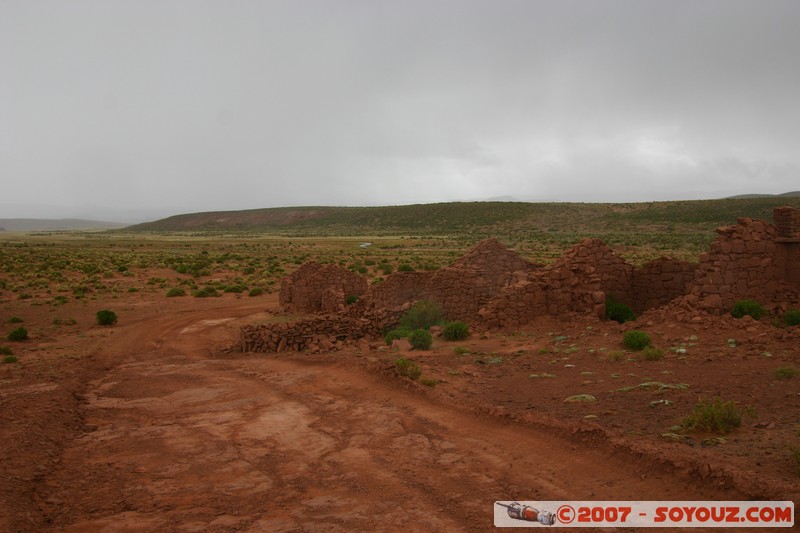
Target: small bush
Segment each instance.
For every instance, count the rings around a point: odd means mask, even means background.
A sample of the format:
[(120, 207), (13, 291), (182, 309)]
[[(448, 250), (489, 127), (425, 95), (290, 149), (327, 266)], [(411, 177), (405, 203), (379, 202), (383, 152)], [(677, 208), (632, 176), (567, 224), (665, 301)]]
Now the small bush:
[(458, 355), (465, 355), (470, 353), (470, 352), (469, 348), (464, 347), (460, 346), (456, 346), (458, 347), (453, 348), (454, 353)]
[(264, 289), (259, 287), (257, 287), (250, 290), (248, 296), (250, 297), (254, 297), (259, 296), (264, 294)]
[(449, 341), (456, 341), (466, 339), (469, 335), (469, 327), (466, 323), (459, 321), (454, 321), (445, 325), (442, 331), (442, 336)]
[(652, 341), (650, 337), (647, 333), (637, 330), (626, 331), (623, 337), (623, 344), (629, 349), (638, 351), (652, 345)]
[(789, 326), (795, 326), (800, 325), (800, 309), (790, 309), (784, 313), (782, 317), (782, 321)]
[(377, 268), (381, 271), (383, 275), (388, 275), (392, 273), (393, 272), (393, 268), (391, 264), (385, 263), (381, 263)]
[(229, 293), (240, 294), (247, 290), (247, 287), (243, 285), (239, 284), (238, 284), (227, 286), (223, 289), (225, 293)]
[(414, 269), (411, 264), (405, 263), (404, 263), (399, 265), (397, 269), (399, 273), (400, 272), (410, 272), (414, 271)]
[(8, 340), (17, 342), (27, 340), (28, 338), (28, 332), (26, 328), (22, 327), (18, 327), (10, 332), (7, 337)]
[(741, 425), (741, 414), (733, 401), (723, 401), (716, 396), (713, 400), (701, 400), (695, 405), (693, 413), (687, 417), (681, 422), (681, 426), (686, 430), (693, 432), (715, 432), (723, 435), (733, 430)]
[(761, 318), (765, 312), (763, 306), (755, 300), (745, 299), (736, 302), (733, 307), (731, 313), (734, 318), (741, 318), (748, 315), (757, 320)]
[(114, 311), (108, 310), (101, 310), (96, 313), (96, 320), (99, 325), (112, 325), (117, 323), (117, 316)]
[(221, 294), (213, 287), (208, 286), (193, 292), (194, 297), (202, 298), (203, 297), (217, 297)]
[(777, 379), (790, 379), (800, 375), (800, 369), (793, 367), (782, 367), (775, 370), (774, 374)]
[(608, 360), (618, 362), (626, 359), (626, 355), (624, 351), (620, 350), (610, 350), (607, 355)]
[(8, 323), (13, 323), (11, 324), (18, 323), (22, 323), (23, 321), (23, 319), (21, 317), (17, 316), (13, 316), (8, 319)]
[(608, 297), (605, 302), (606, 318), (612, 320), (622, 323), (636, 319), (636, 315), (629, 306), (616, 300), (612, 297)]
[(167, 297), (177, 297), (186, 296), (186, 291), (182, 288), (178, 287), (174, 287), (170, 289), (169, 290), (166, 294)]
[(11, 348), (6, 346), (0, 346), (0, 355), (13, 355), (13, 352)]
[(420, 383), (426, 386), (431, 387), (435, 387), (439, 382), (438, 380), (431, 378), (422, 378), (421, 380), (420, 378)]
[(407, 377), (412, 380), (416, 380), (420, 377), (422, 373), (420, 367), (414, 362), (404, 358), (398, 358), (395, 362), (396, 369), (401, 376)]
[(17, 357), (12, 355), (8, 355), (3, 358), (3, 363), (10, 364), (10, 363), (14, 363), (18, 361)]
[(391, 345), (393, 341), (402, 338), (408, 337), (412, 330), (402, 327), (398, 327), (386, 333), (384, 340), (387, 345)]
[(433, 341), (432, 336), (427, 330), (423, 329), (417, 329), (412, 331), (408, 338), (410, 343), (414, 349), (418, 349), (425, 350), (429, 349)]
[(443, 314), (440, 306), (434, 302), (426, 300), (421, 300), (416, 303), (404, 313), (400, 320), (400, 326), (410, 330), (421, 329), (426, 329), (443, 321)]
[(662, 351), (651, 346), (647, 346), (642, 349), (641, 354), (644, 359), (650, 361), (655, 361), (659, 360), (663, 358), (663, 353)]
[(350, 295), (346, 296), (345, 301), (346, 305), (351, 305), (357, 302), (358, 300), (358, 296), (356, 295)]

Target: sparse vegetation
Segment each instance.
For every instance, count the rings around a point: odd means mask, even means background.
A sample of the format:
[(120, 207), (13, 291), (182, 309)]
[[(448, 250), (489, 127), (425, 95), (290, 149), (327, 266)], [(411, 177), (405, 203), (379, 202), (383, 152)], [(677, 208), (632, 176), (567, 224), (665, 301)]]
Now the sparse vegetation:
[(750, 316), (756, 320), (760, 319), (764, 314), (765, 310), (759, 302), (750, 299), (736, 301), (733, 307), (731, 313), (734, 318), (741, 318), (745, 316)]
[(104, 326), (116, 324), (118, 319), (115, 312), (107, 309), (97, 311), (96, 316), (96, 320), (99, 325)]
[(220, 293), (213, 287), (209, 286), (204, 287), (204, 288), (194, 291), (193, 296), (198, 298), (211, 297), (219, 297)]
[(11, 348), (7, 346), (0, 346), (0, 355), (13, 355), (13, 352)]
[(775, 370), (774, 374), (777, 379), (791, 379), (797, 376), (800, 376), (800, 369), (796, 367), (790, 366), (782, 367)]
[(432, 326), (440, 323), (443, 319), (443, 314), (441, 308), (437, 303), (427, 300), (421, 300), (416, 303), (404, 313), (400, 320), (400, 327), (410, 330), (422, 329), (426, 330)]
[(800, 309), (793, 308), (788, 310), (783, 314), (782, 319), (783, 323), (788, 326), (795, 326), (800, 325)]
[(607, 358), (611, 361), (618, 362), (626, 359), (626, 355), (624, 351), (620, 350), (610, 350), (607, 354)]
[(251, 289), (248, 294), (249, 297), (255, 297), (260, 296), (264, 294), (264, 289), (259, 287), (254, 287), (256, 288)]
[(420, 377), (422, 373), (420, 368), (417, 364), (410, 360), (403, 358), (398, 358), (395, 362), (395, 366), (399, 375), (406, 377), (412, 380), (416, 380)]
[(432, 336), (426, 329), (419, 328), (411, 332), (408, 338), (411, 345), (414, 349), (425, 350), (429, 349), (431, 346), (433, 341)]
[(641, 351), (642, 358), (648, 361), (655, 361), (663, 359), (663, 354), (662, 350), (660, 350), (651, 346), (645, 346)]
[(167, 293), (166, 294), (167, 297), (177, 297), (186, 296), (186, 290), (180, 287), (174, 287), (170, 289), (169, 289)]
[(13, 316), (8, 319), (8, 323), (14, 324), (17, 323), (22, 323), (24, 322), (22, 318), (18, 316)]
[(27, 329), (23, 327), (19, 327), (8, 333), (7, 339), (10, 341), (19, 342), (27, 340), (29, 338)]
[(439, 382), (439, 381), (433, 378), (420, 378), (420, 383), (431, 388), (436, 386)]
[(728, 433), (741, 425), (742, 416), (734, 401), (724, 401), (718, 397), (708, 400), (699, 400), (695, 406), (693, 413), (682, 420), (681, 427), (686, 430), (692, 432), (712, 432), (724, 435)]
[(358, 300), (358, 296), (356, 295), (347, 295), (345, 299), (345, 304), (347, 305), (351, 305), (357, 302)]
[(470, 349), (467, 348), (462, 346), (458, 346), (453, 348), (454, 353), (458, 355), (465, 355), (470, 353)]
[(3, 363), (9, 364), (12, 363), (16, 363), (19, 359), (15, 356), (11, 355), (8, 355), (3, 358)]
[(446, 324), (442, 330), (442, 336), (448, 341), (457, 341), (466, 339), (469, 335), (469, 326), (465, 323), (461, 321), (454, 321)]
[(399, 339), (408, 337), (412, 331), (410, 329), (402, 327), (398, 327), (386, 333), (384, 337), (384, 340), (387, 345), (391, 345), (393, 341)]
[(642, 350), (647, 347), (652, 345), (651, 337), (645, 332), (638, 330), (631, 330), (624, 333), (623, 338), (623, 344), (629, 349), (637, 351)]
[(616, 321), (620, 323), (635, 320), (636, 316), (630, 307), (623, 303), (610, 296), (606, 298), (605, 306), (607, 319)]

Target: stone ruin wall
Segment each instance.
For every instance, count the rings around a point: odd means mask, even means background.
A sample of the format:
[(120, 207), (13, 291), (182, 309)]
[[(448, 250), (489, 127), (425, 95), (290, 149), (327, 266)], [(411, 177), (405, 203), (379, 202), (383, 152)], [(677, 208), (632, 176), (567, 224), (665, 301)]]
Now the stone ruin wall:
[[(247, 326), (242, 330), (242, 348), (250, 351), (281, 351), (286, 349), (333, 350), (358, 338), (378, 339), (386, 328), (396, 325), (403, 310), (417, 300), (428, 299), (439, 303), (448, 318), (465, 320), (475, 326), (487, 328), (511, 328), (523, 325), (542, 315), (561, 316), (578, 315), (604, 318), (606, 297), (610, 295), (629, 305), (638, 313), (679, 301), (683, 307), (719, 313), (727, 311), (738, 299), (755, 298), (770, 307), (782, 309), (800, 304), (800, 210), (779, 207), (775, 212), (776, 225), (745, 218), (738, 219), (736, 225), (718, 229), (718, 236), (697, 264), (663, 257), (635, 269), (598, 239), (583, 239), (552, 264), (541, 267), (528, 262), (493, 239), (483, 241), (451, 265), (434, 272), (394, 273), (382, 283), (368, 288), (364, 278), (337, 266), (308, 263), (284, 280), (281, 286), (281, 303), (287, 309), (307, 312), (334, 311), (339, 315), (287, 324)], [(344, 307), (345, 294), (361, 295), (357, 304)]]
[(336, 265), (309, 262), (304, 264), (290, 275), (281, 280), (279, 300), (281, 306), (286, 309), (299, 312), (320, 313), (333, 313), (341, 311), (345, 304), (346, 297), (351, 295), (361, 297), (367, 290), (367, 282), (365, 278)]

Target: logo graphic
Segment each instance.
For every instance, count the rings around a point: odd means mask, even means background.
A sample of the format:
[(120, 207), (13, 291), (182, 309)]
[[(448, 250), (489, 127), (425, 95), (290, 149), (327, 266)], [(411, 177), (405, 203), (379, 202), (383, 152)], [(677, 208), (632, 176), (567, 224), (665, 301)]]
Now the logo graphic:
[(546, 511), (540, 511), (537, 509), (530, 506), (520, 504), (519, 502), (514, 502), (510, 504), (504, 504), (496, 501), (496, 504), (506, 508), (509, 517), (513, 519), (531, 522), (537, 522), (543, 525), (548, 525), (552, 526), (555, 523), (556, 517), (554, 513)]

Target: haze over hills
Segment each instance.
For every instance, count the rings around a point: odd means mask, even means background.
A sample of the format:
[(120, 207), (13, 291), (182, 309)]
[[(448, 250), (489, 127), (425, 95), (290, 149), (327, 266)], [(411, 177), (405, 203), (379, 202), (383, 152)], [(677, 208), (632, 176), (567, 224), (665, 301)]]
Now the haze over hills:
[(786, 197), (793, 197), (800, 196), (800, 191), (793, 191), (784, 193), (780, 194), (745, 194), (733, 196), (728, 198), (737, 199), (760, 198)]
[(124, 228), (126, 224), (115, 222), (67, 218), (63, 219), (12, 218), (4, 218), (0, 220), (0, 231), (16, 232), (23, 231), (57, 231), (80, 230), (100, 230)]
[(302, 235), (405, 235), (460, 234), (498, 235), (526, 231), (571, 232), (590, 234), (610, 231), (635, 232), (644, 227), (660, 227), (673, 231), (705, 231), (734, 223), (738, 216), (770, 220), (773, 208), (782, 205), (800, 206), (800, 195), (793, 194), (768, 197), (614, 204), (586, 203), (474, 202), (457, 202), (376, 207), (339, 207), (323, 206), (289, 207), (195, 213), (178, 215), (155, 221), (127, 227), (124, 231), (188, 232), (205, 231), (228, 232), (259, 232)]

